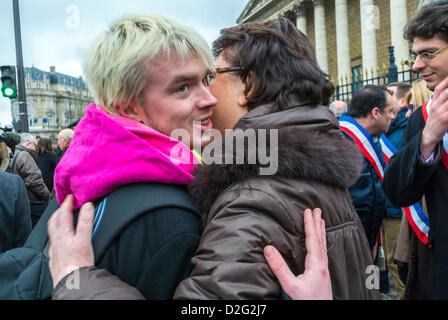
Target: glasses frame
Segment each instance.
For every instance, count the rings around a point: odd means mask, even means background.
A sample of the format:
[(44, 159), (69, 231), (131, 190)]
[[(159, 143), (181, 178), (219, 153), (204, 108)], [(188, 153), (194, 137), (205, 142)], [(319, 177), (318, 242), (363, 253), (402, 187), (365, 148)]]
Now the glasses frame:
[(221, 68), (217, 68), (213, 71), (209, 72), (205, 78), (204, 77), (203, 84), (207, 87), (209, 87), (211, 83), (215, 80), (217, 74), (233, 72), (234, 72), (246, 69), (244, 68), (246, 67), (225, 67)]
[(416, 60), (418, 56), (419, 57), (423, 60), (421, 61), (427, 62), (431, 60), (440, 53), (444, 50), (448, 48), (448, 47), (444, 47), (446, 48), (442, 48), (432, 53), (426, 52), (422, 52), (418, 54), (412, 53), (411, 56), (412, 61), (414, 64)]

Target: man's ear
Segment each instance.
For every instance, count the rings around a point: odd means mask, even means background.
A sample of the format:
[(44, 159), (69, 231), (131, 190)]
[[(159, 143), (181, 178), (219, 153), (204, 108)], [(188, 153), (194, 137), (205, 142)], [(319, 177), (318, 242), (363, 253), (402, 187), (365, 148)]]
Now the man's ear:
[(399, 102), (399, 106), (400, 110), (408, 105), (406, 97), (404, 97), (400, 99)]
[(373, 118), (374, 119), (378, 119), (382, 114), (381, 110), (379, 109), (381, 108), (375, 107), (371, 110), (371, 113), (370, 113)]
[(141, 122), (142, 119), (141, 114), (143, 110), (142, 109), (138, 103), (134, 102), (119, 102), (114, 105), (115, 112), (116, 111), (123, 117), (136, 121)]

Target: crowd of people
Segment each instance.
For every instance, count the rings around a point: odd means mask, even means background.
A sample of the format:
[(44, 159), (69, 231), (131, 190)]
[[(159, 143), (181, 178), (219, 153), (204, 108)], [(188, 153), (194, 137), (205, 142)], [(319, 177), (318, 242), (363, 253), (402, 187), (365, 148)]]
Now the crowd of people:
[[(404, 35), (412, 44), (414, 69), (423, 79), (412, 84), (394, 81), (386, 86), (368, 85), (355, 92), (349, 101), (331, 101), (335, 87), (320, 68), (311, 42), (286, 17), (266, 22), (253, 22), (223, 29), (210, 49), (200, 33), (165, 15), (127, 15), (113, 22), (91, 45), (82, 67), (96, 103), (90, 104), (74, 130), (66, 128), (57, 135), (58, 153), (49, 139), (5, 132), (0, 143), (1, 166), (0, 177), (0, 253), (22, 247), (30, 235), (39, 233), (47, 239), (41, 250), (47, 256), (53, 299), (316, 299), (375, 300), (393, 284), (399, 299), (448, 299), (448, 280), (442, 275), (448, 264), (446, 214), (448, 167), (448, 1), (437, 1), (422, 8), (407, 24)], [(66, 283), (75, 272), (79, 283), (75, 289)]]

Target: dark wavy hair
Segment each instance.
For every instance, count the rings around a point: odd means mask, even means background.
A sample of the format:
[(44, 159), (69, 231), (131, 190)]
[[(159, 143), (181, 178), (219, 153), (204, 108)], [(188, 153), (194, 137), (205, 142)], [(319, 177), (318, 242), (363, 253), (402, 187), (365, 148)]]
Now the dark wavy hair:
[(274, 103), (280, 108), (287, 105), (287, 101), (290, 94), (295, 94), (305, 103), (327, 105), (334, 92), (334, 87), (327, 74), (322, 71), (317, 62), (314, 49), (311, 43), (303, 33), (297, 29), (291, 21), (285, 18), (280, 18), (275, 20), (264, 22), (252, 22), (221, 30), (220, 36), (212, 45), (213, 54), (216, 58), (222, 53), (225, 60), (233, 67), (245, 67), (238, 73), (243, 82), (247, 84), (245, 94), (248, 100), (248, 109), (250, 110), (264, 103)]
[(415, 37), (426, 39), (430, 39), (436, 35), (438, 35), (446, 42), (448, 42), (448, 0), (440, 0), (438, 1), (434, 1), (421, 8), (413, 18), (407, 24), (404, 31), (404, 38), (409, 41), (413, 41)]

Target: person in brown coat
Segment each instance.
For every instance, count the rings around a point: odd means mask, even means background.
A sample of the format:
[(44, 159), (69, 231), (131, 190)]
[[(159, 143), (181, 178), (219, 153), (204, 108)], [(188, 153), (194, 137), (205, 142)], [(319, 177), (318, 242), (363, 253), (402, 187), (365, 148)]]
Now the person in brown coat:
[(30, 204), (32, 221), (32, 227), (34, 228), (48, 204), (48, 201), (50, 197), (50, 193), (44, 182), (41, 171), (38, 166), (37, 159), (37, 140), (30, 133), (21, 133), (21, 142), (15, 149), (14, 157), (11, 161), (11, 167), (13, 172), (21, 177), (25, 184)]
[[(266, 262), (263, 250), (268, 244), (278, 249), (294, 274), (304, 273), (306, 255), (304, 221), (304, 211), (309, 208), (321, 208), (326, 227), (328, 250), (328, 266), (334, 296), (343, 299), (379, 299), (379, 272), (372, 286), (369, 270), (373, 263), (368, 243), (359, 218), (352, 204), (348, 188), (357, 181), (362, 167), (362, 155), (353, 143), (342, 136), (336, 118), (326, 106), (335, 88), (318, 66), (311, 43), (289, 20), (282, 18), (274, 21), (247, 24), (223, 30), (213, 46), (216, 70), (208, 79), (211, 92), (219, 99), (211, 120), (216, 128), (223, 132), (228, 128), (235, 128), (221, 141), (215, 139), (201, 152), (205, 165), (197, 167), (194, 173), (196, 179), (190, 186), (190, 196), (203, 215), (204, 231), (192, 263), (193, 268), (190, 277), (180, 282), (173, 299), (278, 299), (282, 297), (281, 286)], [(78, 276), (85, 280), (84, 299), (116, 299), (120, 297), (120, 285), (101, 270), (87, 269)], [(79, 290), (68, 291), (64, 285), (57, 285), (53, 297), (73, 299), (81, 297)], [(239, 148), (223, 148), (228, 139), (246, 142)], [(252, 132), (257, 141), (241, 138)], [(245, 150), (242, 163), (238, 161), (238, 153)], [(269, 162), (260, 155), (269, 150)], [(106, 292), (107, 285), (115, 289)], [(254, 163), (250, 155), (256, 153)], [(130, 289), (123, 284), (122, 290)]]
[[(174, 299), (279, 299), (281, 292), (279, 283), (273, 276), (263, 256), (263, 247), (270, 243), (280, 251), (294, 273), (298, 274), (304, 271), (305, 254), (303, 213), (306, 208), (320, 208), (326, 225), (330, 276), (334, 295), (342, 299), (373, 299), (379, 297), (377, 291), (366, 286), (368, 267), (373, 264), (364, 232), (347, 190), (358, 180), (362, 165), (362, 156), (352, 142), (342, 137), (335, 117), (326, 106), (334, 88), (318, 66), (311, 42), (289, 21), (283, 18), (274, 21), (241, 25), (221, 31), (221, 35), (213, 44), (216, 70), (237, 70), (217, 76), (210, 86), (211, 91), (218, 99), (213, 118), (216, 127), (255, 131), (258, 138), (264, 130), (278, 133), (278, 139), (270, 138), (267, 148), (272, 156), (273, 146), (278, 149), (277, 172), (265, 176), (260, 169), (266, 167), (259, 156), (255, 165), (247, 161), (243, 164), (214, 164), (198, 167), (195, 173), (196, 180), (190, 185), (190, 194), (204, 216), (204, 230), (199, 247), (193, 260), (192, 275), (179, 284)], [(251, 150), (249, 144), (244, 147), (246, 156)], [(232, 150), (230, 158), (237, 152)]]
[(37, 146), (37, 141), (30, 133), (21, 133), (21, 143), (16, 148), (15, 155), (10, 164), (14, 163), (14, 168), (12, 168), (13, 172), (19, 175), (24, 180), (30, 202), (43, 201), (47, 201), (49, 198), (49, 191), (43, 180), (41, 172), (37, 164), (37, 154), (36, 150)]

